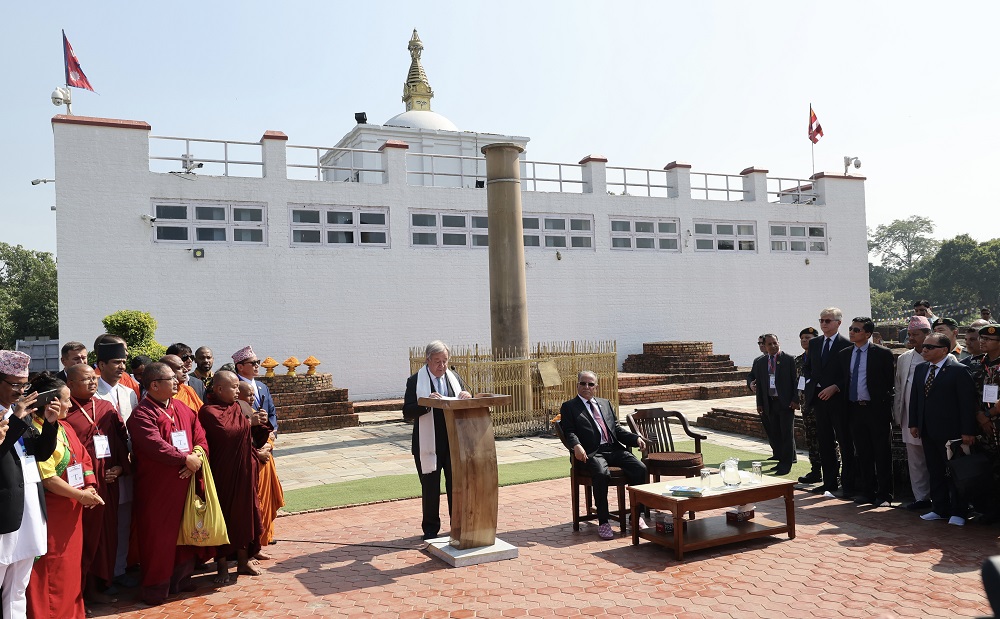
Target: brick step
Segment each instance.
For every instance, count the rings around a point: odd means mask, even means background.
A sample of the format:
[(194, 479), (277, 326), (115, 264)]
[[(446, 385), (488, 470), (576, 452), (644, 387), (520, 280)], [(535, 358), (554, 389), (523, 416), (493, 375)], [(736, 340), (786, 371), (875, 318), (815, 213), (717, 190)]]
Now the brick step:
[(709, 341), (699, 342), (667, 341), (660, 342), (649, 342), (643, 344), (643, 352), (646, 354), (663, 355), (702, 354), (713, 354), (713, 343)]
[(344, 402), (348, 401), (348, 389), (344, 388), (326, 388), (312, 391), (273, 393), (272, 396), (276, 407), (282, 407), (339, 402)]
[(329, 403), (322, 403), (301, 405), (282, 407), (276, 407), (277, 414), (279, 421), (279, 425), (282, 430), (285, 420), (303, 419), (308, 418), (341, 415), (352, 415), (356, 419), (352, 403), (348, 402), (333, 402)]
[(727, 358), (719, 361), (666, 361), (661, 357), (653, 357), (641, 355), (630, 355), (622, 364), (623, 368), (634, 368), (655, 367), (662, 368), (670, 373), (724, 371), (733, 369), (735, 365), (733, 361)]
[(349, 427), (354, 427), (360, 425), (356, 414), (348, 414), (292, 419), (282, 419), (280, 423), (280, 430), (284, 433), (292, 433), (335, 429)]
[(693, 354), (671, 355), (665, 355), (641, 353), (628, 355), (628, 357), (637, 359), (650, 358), (662, 359), (673, 362), (709, 362), (726, 361), (730, 360), (730, 356), (725, 354)]
[(726, 382), (715, 382), (662, 385), (619, 389), (619, 405), (632, 405), (693, 399), (716, 399), (749, 395), (744, 381), (728, 381)]
[(386, 400), (357, 401), (353, 402), (355, 412), (360, 413), (401, 410), (403, 406), (403, 399), (390, 399)]
[(270, 377), (259, 375), (256, 379), (266, 384), (272, 394), (304, 392), (334, 388), (332, 373), (319, 373), (312, 375), (307, 375), (303, 372), (294, 376), (278, 375)]
[[(756, 411), (734, 408), (716, 408), (702, 415), (692, 425), (724, 432), (733, 433), (756, 438), (766, 438), (760, 418)], [(798, 449), (808, 449), (805, 439), (803, 422), (800, 411), (796, 411), (793, 423), (796, 447)]]
[(733, 371), (715, 372), (689, 373), (645, 373), (644, 376), (659, 376), (655, 382), (648, 378), (644, 379), (645, 386), (691, 383), (702, 383), (735, 381), (741, 379), (745, 379), (745, 374), (734, 369)]

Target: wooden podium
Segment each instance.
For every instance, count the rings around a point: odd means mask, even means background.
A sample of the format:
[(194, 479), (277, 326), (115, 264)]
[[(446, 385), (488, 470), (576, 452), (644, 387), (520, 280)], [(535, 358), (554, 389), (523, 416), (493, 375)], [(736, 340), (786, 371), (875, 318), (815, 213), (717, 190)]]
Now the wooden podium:
[(480, 394), (470, 399), (438, 399), (426, 397), (417, 399), (419, 405), (443, 410), (447, 425), (452, 471), (452, 502), (450, 546), (462, 550), (493, 546), (496, 542), (498, 507), (498, 473), (496, 452), (490, 406), (510, 404), (512, 397), (507, 395)]

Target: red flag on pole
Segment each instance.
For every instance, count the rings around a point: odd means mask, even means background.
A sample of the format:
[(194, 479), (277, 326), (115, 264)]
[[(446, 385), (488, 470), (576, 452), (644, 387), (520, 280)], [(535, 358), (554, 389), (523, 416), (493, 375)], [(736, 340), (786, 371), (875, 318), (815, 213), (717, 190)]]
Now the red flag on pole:
[(811, 140), (813, 144), (817, 143), (823, 135), (822, 125), (818, 123), (818, 119), (810, 104), (810, 108), (808, 134), (809, 139)]
[(63, 37), (66, 85), (78, 88), (85, 89), (95, 92), (84, 73), (76, 56), (63, 30)]

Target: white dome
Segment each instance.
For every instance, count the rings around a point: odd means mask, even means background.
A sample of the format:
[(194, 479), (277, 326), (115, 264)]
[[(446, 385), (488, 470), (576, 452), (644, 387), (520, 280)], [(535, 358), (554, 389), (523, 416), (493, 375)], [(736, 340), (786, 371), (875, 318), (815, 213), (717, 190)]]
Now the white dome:
[(460, 131), (452, 122), (445, 117), (433, 111), (427, 111), (411, 110), (397, 115), (385, 122), (385, 126), (392, 126), (422, 129), (456, 131)]

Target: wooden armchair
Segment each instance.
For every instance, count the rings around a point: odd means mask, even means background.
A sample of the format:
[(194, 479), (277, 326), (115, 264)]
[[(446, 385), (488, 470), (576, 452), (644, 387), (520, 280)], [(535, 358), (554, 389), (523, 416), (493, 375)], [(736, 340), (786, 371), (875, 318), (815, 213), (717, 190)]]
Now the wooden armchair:
[[(570, 449), (570, 472), (573, 530), (579, 531), (580, 522), (598, 519), (596, 512), (593, 507), (592, 484), (592, 478), (586, 463), (577, 461)], [(611, 477), (609, 485), (609, 492), (613, 486), (617, 491), (618, 511), (609, 511), (609, 518), (616, 521), (620, 524), (621, 534), (625, 536), (627, 523), (629, 519), (629, 512), (627, 508), (625, 488), (629, 482), (621, 467), (608, 466)], [(553, 426), (559, 439), (568, 448), (560, 423), (556, 421)], [(585, 514), (581, 516), (579, 503), (581, 485), (585, 490)]]
[[(704, 465), (701, 449), (701, 441), (706, 440), (707, 436), (692, 432), (683, 414), (677, 411), (666, 411), (662, 408), (637, 410), (626, 417), (630, 430), (643, 438), (648, 443), (648, 451), (643, 454), (642, 460), (654, 482), (658, 482), (661, 476), (697, 477)], [(683, 432), (695, 442), (695, 452), (682, 452), (675, 449), (674, 438), (670, 422), (671, 418), (679, 420)]]

